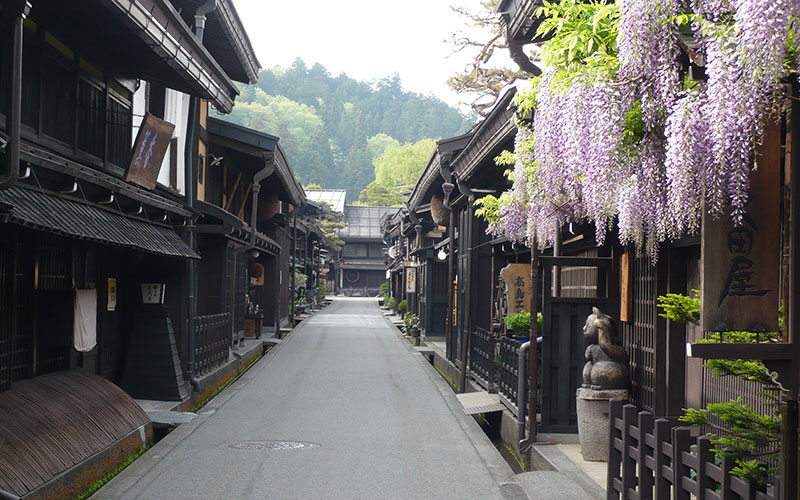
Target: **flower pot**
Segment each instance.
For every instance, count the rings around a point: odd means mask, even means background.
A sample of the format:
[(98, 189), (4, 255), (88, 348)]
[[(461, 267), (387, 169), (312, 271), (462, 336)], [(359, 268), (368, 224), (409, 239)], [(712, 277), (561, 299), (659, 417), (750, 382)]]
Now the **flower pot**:
[(413, 337), (418, 338), (420, 335), (420, 330), (417, 328), (411, 328), (410, 331), (410, 335)]

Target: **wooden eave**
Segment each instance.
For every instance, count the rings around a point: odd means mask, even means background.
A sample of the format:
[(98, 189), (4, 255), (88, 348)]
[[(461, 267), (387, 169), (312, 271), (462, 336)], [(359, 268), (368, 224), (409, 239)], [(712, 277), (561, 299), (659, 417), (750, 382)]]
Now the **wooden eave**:
[(467, 182), (483, 164), (493, 168), (498, 168), (494, 162), (494, 158), (499, 154), (501, 145), (514, 137), (516, 133), (515, 113), (511, 103), (516, 93), (516, 88), (511, 88), (502, 96), (491, 112), (480, 124), (473, 134), (471, 139), (452, 162), (454, 174), (459, 182)]
[(415, 211), (425, 201), (429, 201), (430, 190), (437, 180), (444, 182), (441, 171), (442, 156), (449, 153), (456, 154), (466, 145), (472, 136), (472, 132), (439, 141), (436, 148), (432, 154), (430, 159), (418, 181), (415, 185), (409, 198), (408, 204), (409, 210)]
[[(231, 0), (217, 0), (216, 8), (208, 15), (206, 25), (203, 44), (219, 63), (223, 70), (235, 81), (252, 84), (257, 81), (260, 64), (255, 54), (251, 43), (238, 14)], [(178, 9), (186, 24), (191, 27), (194, 22), (194, 14), (205, 0), (169, 0)]]
[(538, 28), (539, 22), (535, 15), (538, 8), (543, 6), (542, 0), (502, 0), (497, 7), (497, 12), (500, 13), (502, 21), (507, 27), (507, 33), (513, 39), (527, 43), (533, 41), (533, 37)]
[(183, 217), (189, 217), (194, 214), (183, 203), (168, 199), (153, 192), (91, 167), (66, 158), (40, 146), (23, 140), (20, 149), (20, 157), (22, 161), (68, 176), (80, 181), (84, 181), (118, 194), (141, 204)]
[(208, 131), (212, 142), (244, 152), (251, 155), (260, 157), (266, 162), (275, 162), (275, 172), (261, 182), (269, 182), (278, 179), (285, 195), (283, 200), (297, 206), (302, 205), (305, 201), (305, 193), (297, 181), (291, 169), (278, 137), (222, 120), (209, 117), (208, 122)]
[[(192, 94), (208, 99), (221, 112), (226, 113), (231, 112), (238, 90), (229, 77), (206, 48), (200, 43), (191, 30), (168, 0), (108, 0), (100, 3), (119, 19), (178, 74)], [(161, 81), (156, 74), (154, 80)], [(92, 16), (98, 16), (95, 11)]]

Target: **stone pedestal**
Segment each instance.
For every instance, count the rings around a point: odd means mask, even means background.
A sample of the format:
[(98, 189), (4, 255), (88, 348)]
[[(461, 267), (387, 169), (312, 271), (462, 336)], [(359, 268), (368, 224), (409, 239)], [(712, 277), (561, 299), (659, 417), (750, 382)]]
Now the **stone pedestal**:
[(583, 458), (587, 461), (607, 461), (609, 448), (609, 401), (616, 400), (625, 401), (629, 399), (628, 390), (595, 390), (580, 388), (577, 391), (577, 410), (579, 437)]

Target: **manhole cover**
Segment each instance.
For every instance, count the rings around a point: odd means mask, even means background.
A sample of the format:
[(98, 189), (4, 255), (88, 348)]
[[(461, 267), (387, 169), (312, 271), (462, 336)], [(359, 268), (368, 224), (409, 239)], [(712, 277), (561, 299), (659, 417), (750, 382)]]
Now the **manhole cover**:
[(247, 441), (241, 442), (231, 443), (223, 446), (230, 448), (240, 450), (252, 450), (256, 451), (273, 450), (282, 451), (295, 450), (318, 447), (321, 445), (315, 443), (295, 441)]

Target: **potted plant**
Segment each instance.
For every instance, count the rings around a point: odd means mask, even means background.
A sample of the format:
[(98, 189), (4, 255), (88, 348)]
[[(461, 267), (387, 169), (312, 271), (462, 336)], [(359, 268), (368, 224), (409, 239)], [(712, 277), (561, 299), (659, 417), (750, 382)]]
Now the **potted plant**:
[(524, 337), (526, 341), (530, 334), (531, 313), (525, 311), (519, 311), (521, 312), (512, 313), (505, 317), (504, 321), (508, 329), (513, 333), (516, 340), (523, 340), (520, 338)]
[(420, 334), (419, 329), (420, 323), (420, 319), (416, 314), (410, 313), (406, 313), (404, 317), (404, 321), (406, 333), (410, 335), (415, 338), (418, 338)]
[(407, 308), (407, 302), (404, 298), (404, 300), (400, 301), (398, 305), (397, 306), (397, 310), (398, 314), (404, 314)]
[[(531, 315), (528, 311), (520, 311), (520, 312), (509, 314), (504, 320), (508, 330), (512, 331), (514, 339), (521, 341), (526, 341), (530, 339)], [(541, 335), (543, 320), (542, 313), (537, 313), (537, 332)]]

